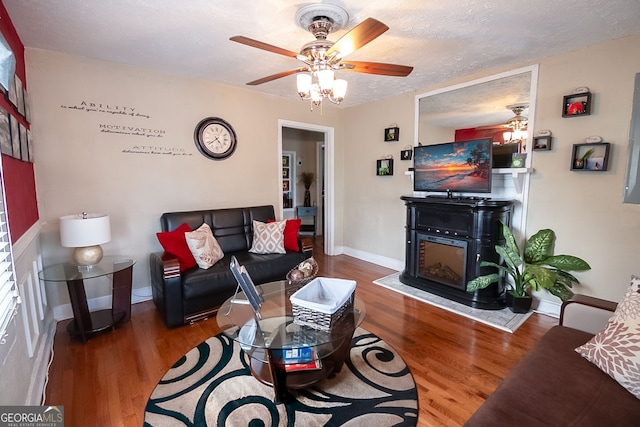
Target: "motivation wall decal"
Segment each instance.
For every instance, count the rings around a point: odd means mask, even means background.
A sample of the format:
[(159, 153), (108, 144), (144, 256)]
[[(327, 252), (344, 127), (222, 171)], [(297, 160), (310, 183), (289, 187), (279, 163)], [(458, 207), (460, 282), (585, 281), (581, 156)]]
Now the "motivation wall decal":
[(150, 115), (137, 112), (135, 107), (116, 105), (105, 103), (88, 102), (83, 100), (79, 104), (71, 105), (61, 105), (59, 108), (92, 113), (104, 113), (114, 115), (137, 117), (149, 119)]
[[(137, 154), (157, 156), (184, 157), (194, 155), (183, 147), (162, 145), (160, 138), (165, 138), (167, 134), (166, 130), (142, 124), (142, 120), (151, 120), (151, 115), (146, 112), (140, 112), (136, 106), (84, 100), (76, 103), (61, 104), (59, 108), (77, 113), (89, 113), (112, 116), (113, 120), (121, 119), (122, 123), (104, 122), (100, 121), (95, 123), (97, 131), (101, 134), (122, 137), (123, 141), (128, 140), (132, 143), (127, 147), (121, 147), (120, 152), (124, 154)], [(125, 122), (134, 122), (129, 125)], [(146, 139), (150, 142), (141, 142)]]

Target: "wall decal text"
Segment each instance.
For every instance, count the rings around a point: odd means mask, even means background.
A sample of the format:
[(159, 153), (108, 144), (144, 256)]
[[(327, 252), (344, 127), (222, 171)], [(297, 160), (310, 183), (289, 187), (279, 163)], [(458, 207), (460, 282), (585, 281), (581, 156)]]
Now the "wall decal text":
[(192, 156), (193, 154), (189, 152), (186, 152), (184, 148), (174, 147), (155, 146), (147, 145), (135, 145), (130, 148), (122, 150), (122, 153), (133, 154), (160, 155), (171, 156), (171, 157), (182, 156)]

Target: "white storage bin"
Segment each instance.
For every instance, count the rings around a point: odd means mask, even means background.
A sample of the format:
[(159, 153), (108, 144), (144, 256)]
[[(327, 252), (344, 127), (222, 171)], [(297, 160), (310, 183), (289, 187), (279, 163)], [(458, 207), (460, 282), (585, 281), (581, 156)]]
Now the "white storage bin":
[(290, 296), (290, 300), (292, 304), (294, 323), (308, 326), (319, 330), (329, 331), (333, 323), (340, 318), (346, 309), (352, 307), (356, 282), (352, 280), (318, 277), (313, 280)]

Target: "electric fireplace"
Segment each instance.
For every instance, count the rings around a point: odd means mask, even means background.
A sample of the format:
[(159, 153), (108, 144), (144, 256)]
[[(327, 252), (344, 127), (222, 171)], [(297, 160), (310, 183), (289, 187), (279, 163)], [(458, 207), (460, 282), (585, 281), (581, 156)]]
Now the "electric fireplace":
[(497, 269), (489, 267), (480, 267), (480, 262), (484, 260), (500, 263), (501, 259), (495, 250), (495, 245), (504, 243), (500, 222), (510, 225), (513, 206), (513, 202), (478, 198), (415, 197), (403, 196), (407, 209), (406, 242), (406, 255), (405, 268), (400, 277), (400, 281), (406, 284), (476, 308), (499, 309), (505, 306), (503, 280), (486, 288), (470, 293), (466, 291), (466, 283), (477, 276), (488, 274)]

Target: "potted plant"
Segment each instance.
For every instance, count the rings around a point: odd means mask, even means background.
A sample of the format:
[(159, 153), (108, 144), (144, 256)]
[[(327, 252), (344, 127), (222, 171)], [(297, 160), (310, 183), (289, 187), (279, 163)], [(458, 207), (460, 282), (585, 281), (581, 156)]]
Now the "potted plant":
[(305, 188), (304, 200), (303, 207), (311, 207), (311, 199), (310, 188), (315, 180), (315, 174), (312, 172), (300, 172), (300, 180)]
[[(556, 236), (553, 230), (547, 229), (540, 230), (526, 241), (523, 254), (521, 253), (511, 231), (507, 225), (501, 223), (505, 243), (494, 247), (503, 260), (503, 264), (497, 264), (492, 262), (482, 261), (480, 267), (492, 266), (500, 271), (478, 277), (468, 282), (467, 291), (474, 292), (500, 280), (500, 272), (506, 272), (512, 280), (507, 291), (507, 305), (515, 312), (526, 312), (530, 309), (532, 299), (529, 293), (531, 289), (537, 290), (544, 289), (564, 301), (570, 298), (573, 294), (570, 288), (579, 281), (568, 271), (585, 271), (591, 268), (587, 262), (580, 258), (569, 255), (552, 255)], [(523, 306), (520, 298), (525, 298)]]
[(585, 167), (586, 161), (594, 152), (594, 148), (587, 150), (581, 157), (576, 159), (575, 162), (574, 168), (577, 169), (582, 169)]

